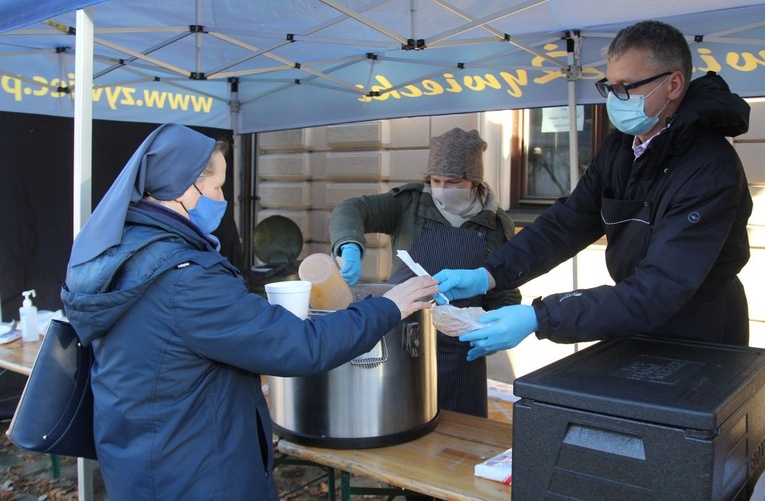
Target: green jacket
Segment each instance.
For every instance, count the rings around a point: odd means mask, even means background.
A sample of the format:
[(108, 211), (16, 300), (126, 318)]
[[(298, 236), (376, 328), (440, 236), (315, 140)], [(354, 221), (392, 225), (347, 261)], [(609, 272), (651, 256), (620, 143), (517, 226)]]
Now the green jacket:
[[(430, 193), (423, 192), (424, 183), (410, 183), (394, 188), (386, 194), (362, 196), (345, 200), (334, 208), (329, 226), (333, 254), (340, 255), (339, 249), (342, 244), (352, 242), (361, 246), (363, 256), (365, 252), (365, 233), (383, 233), (391, 236), (393, 250), (410, 249), (414, 241), (421, 232), (427, 218), (446, 225), (450, 224), (441, 214), (435, 204)], [(488, 252), (492, 253), (502, 244), (514, 236), (515, 231), (513, 221), (502, 209), (497, 207), (491, 193), (486, 209), (463, 224), (462, 228), (477, 229), (481, 226), (488, 228), (486, 240)], [(487, 292), (483, 309), (490, 310), (507, 305), (520, 303), (521, 297), (519, 289), (503, 290), (493, 290)], [(403, 264), (394, 254), (393, 259), (392, 274)]]

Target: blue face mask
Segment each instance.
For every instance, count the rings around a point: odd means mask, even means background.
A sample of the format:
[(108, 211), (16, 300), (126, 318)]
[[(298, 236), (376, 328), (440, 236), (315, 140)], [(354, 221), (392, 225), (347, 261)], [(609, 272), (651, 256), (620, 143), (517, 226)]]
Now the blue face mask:
[(218, 227), (227, 207), (227, 202), (214, 200), (204, 195), (200, 192), (200, 198), (195, 208), (188, 210), (190, 220), (205, 234), (210, 234)]
[(669, 99), (655, 116), (650, 117), (646, 115), (644, 108), (645, 100), (662, 85), (659, 85), (647, 95), (630, 95), (629, 100), (621, 100), (616, 97), (612, 91), (608, 95), (606, 105), (609, 118), (612, 123), (617, 129), (626, 134), (633, 135), (641, 135), (650, 131), (659, 122), (659, 116), (669, 102)]

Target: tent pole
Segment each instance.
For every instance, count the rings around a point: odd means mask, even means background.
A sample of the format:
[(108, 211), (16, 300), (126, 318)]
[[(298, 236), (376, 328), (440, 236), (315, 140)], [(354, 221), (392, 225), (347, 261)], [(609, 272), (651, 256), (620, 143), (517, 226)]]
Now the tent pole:
[[(94, 8), (91, 6), (84, 9), (77, 10), (76, 15), (74, 116), (74, 139), (73, 228), (73, 238), (75, 238), (91, 213), (92, 173), (92, 100), (93, 76)], [(83, 501), (91, 501), (93, 497), (93, 460), (78, 457), (77, 462), (78, 486), (78, 500)]]
[(576, 80), (568, 80), (568, 97), (569, 119), (569, 138), (570, 160), (570, 191), (573, 191), (579, 180), (579, 161), (578, 142), (577, 119), (577, 107), (575, 93)]
[[(579, 56), (580, 40), (578, 32), (569, 33), (567, 42), (568, 70), (567, 77), (569, 124), (570, 177), (570, 192), (573, 192), (579, 180), (579, 164), (577, 118), (576, 89), (576, 85), (577, 79), (580, 74)], [(572, 257), (572, 290), (578, 289), (578, 254)], [(575, 344), (574, 348), (575, 352), (578, 351), (579, 345)]]
[[(572, 193), (579, 180), (579, 164), (577, 118), (576, 91), (576, 83), (579, 75), (578, 58), (579, 42), (578, 32), (570, 33), (567, 41), (568, 63), (567, 83), (568, 95), (569, 127), (570, 174), (570, 190)], [(572, 259), (572, 290), (578, 289), (578, 260), (576, 255)]]
[(233, 213), (238, 232), (241, 239), (242, 233), (242, 205), (241, 201), (243, 181), (242, 166), (242, 159), (240, 149), (239, 124), (240, 120), (239, 118), (240, 106), (238, 86), (239, 84), (239, 78), (229, 78), (230, 88), (230, 99), (229, 103), (230, 113), (230, 126), (232, 130), (232, 142), (231, 146), (232, 150), (234, 186), (233, 199), (234, 209)]
[(77, 235), (91, 213), (92, 173), (92, 109), (93, 67), (93, 42), (94, 36), (93, 7), (77, 10), (76, 16), (75, 65), (74, 110), (74, 171), (73, 238)]

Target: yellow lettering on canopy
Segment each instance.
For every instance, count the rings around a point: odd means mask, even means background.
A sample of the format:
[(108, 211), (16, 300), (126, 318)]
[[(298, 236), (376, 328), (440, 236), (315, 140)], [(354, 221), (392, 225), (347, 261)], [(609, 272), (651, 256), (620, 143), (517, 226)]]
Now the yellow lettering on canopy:
[(424, 95), (439, 95), (444, 92), (444, 88), (440, 84), (433, 80), (428, 79), (422, 81), (422, 85), (424, 89)]
[(195, 112), (202, 112), (209, 113), (211, 110), (213, 101), (212, 97), (198, 96), (191, 95), (192, 107)]
[(115, 110), (117, 109), (117, 101), (121, 92), (121, 88), (122, 87), (118, 86), (113, 88), (109, 87), (106, 88), (106, 95), (108, 104), (110, 109)]
[(717, 61), (713, 55), (710, 49), (703, 48), (699, 48), (697, 51), (701, 59), (707, 66), (700, 66), (696, 68), (698, 71), (705, 72), (710, 71), (719, 72), (723, 68)]
[(123, 98), (120, 102), (121, 105), (132, 106), (136, 104), (133, 98), (133, 95), (137, 89), (125, 87), (121, 87), (123, 96)]
[(33, 81), (40, 83), (40, 88), (31, 92), (32, 96), (45, 96), (48, 92), (48, 82), (44, 77), (38, 76), (33, 77)]
[(3, 75), (0, 81), (0, 86), (5, 92), (14, 95), (14, 101), (22, 101), (22, 89), (21, 80), (17, 78), (11, 77), (7, 75)]
[(401, 97), (398, 91), (394, 90), (388, 90), (393, 87), (391, 83), (384, 77), (380, 75), (376, 75), (375, 78), (381, 85), (374, 85), (371, 87), (372, 91), (380, 91), (380, 96), (374, 96), (373, 99), (378, 100), (386, 100), (390, 98), (400, 99)]
[[(102, 101), (102, 97), (106, 97), (108, 107), (113, 110), (128, 106), (137, 106), (151, 108), (164, 108), (167, 104), (171, 109), (186, 112), (211, 113), (215, 98), (193, 94), (160, 92), (154, 90), (142, 89), (144, 100), (136, 99), (141, 96), (141, 90), (134, 87), (114, 86), (94, 86), (91, 92), (93, 102), (98, 103)], [(0, 75), (0, 90), (12, 96), (15, 101), (48, 96), (55, 99), (72, 99), (74, 95), (74, 73), (68, 72), (67, 78), (53, 78), (49, 80), (45, 76), (35, 75), (22, 79), (18, 77), (7, 75)]]
[(172, 110), (182, 109), (185, 112), (188, 108), (189, 95), (180, 95), (172, 93), (168, 93), (168, 102)]
[(415, 98), (417, 97), (421, 97), (423, 94), (422, 90), (415, 86), (410, 84), (404, 87), (405, 91), (401, 91), (401, 95), (405, 97), (411, 97)]
[(734, 69), (747, 72), (756, 70), (760, 66), (765, 66), (765, 50), (759, 52), (759, 60), (757, 55), (748, 52), (744, 52), (740, 54), (733, 52), (729, 52), (726, 57), (727, 64)]
[(144, 102), (147, 107), (163, 108), (165, 104), (166, 92), (160, 92), (153, 90), (150, 91), (145, 89), (144, 92)]
[(458, 82), (454, 79), (452, 73), (444, 73), (443, 75), (449, 85), (449, 87), (445, 90), (448, 92), (458, 93), (462, 91), (462, 89)]
[(513, 97), (521, 97), (523, 93), (521, 86), (526, 86), (528, 83), (527, 72), (524, 70), (517, 70), (515, 76), (508, 72), (501, 72), (500, 75), (510, 87), (506, 92)]
[[(371, 101), (372, 99), (368, 95), (364, 94), (359, 97), (358, 100), (359, 101), (363, 103), (367, 103)], [(364, 87), (364, 86), (360, 84), (356, 84), (355, 87), (363, 91)]]
[[(57, 89), (62, 86), (61, 85), (61, 80), (57, 78), (50, 80), (50, 86)], [(63, 92), (57, 91), (55, 92), (51, 92), (51, 97), (58, 98), (64, 97), (65, 93)]]
[[(547, 83), (557, 78), (566, 78), (560, 68), (553, 70), (544, 70), (543, 75), (534, 79), (534, 83), (541, 84)], [(556, 44), (552, 43), (548, 43), (543, 47), (547, 51), (547, 55), (552, 58), (564, 58), (568, 53), (564, 50), (557, 50), (558, 48)], [(540, 56), (535, 56), (530, 63), (535, 67), (543, 68), (546, 61), (546, 59)]]
[(466, 75), (463, 82), (466, 87), (474, 91), (483, 91), (488, 86), (494, 89), (498, 90), (501, 88), (501, 84), (495, 76), (491, 74), (485, 74), (484, 77), (477, 75), (474, 76)]

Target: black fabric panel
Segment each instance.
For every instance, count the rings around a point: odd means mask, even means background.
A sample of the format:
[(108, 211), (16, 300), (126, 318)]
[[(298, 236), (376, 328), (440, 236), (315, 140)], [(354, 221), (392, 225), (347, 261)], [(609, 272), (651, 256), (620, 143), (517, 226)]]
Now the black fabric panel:
[[(17, 319), (23, 291), (34, 288), (38, 294), (34, 302), (39, 309), (54, 310), (62, 308), (59, 293), (65, 274), (72, 241), (73, 209), (73, 119), (38, 115), (0, 112), (0, 295), (3, 321)], [(137, 147), (159, 125), (151, 124), (94, 120), (93, 125), (93, 154), (92, 207), (96, 206)], [(235, 266), (240, 267), (242, 262), (242, 250), (233, 216), (233, 160), (229, 151), (227, 180), (224, 190), (229, 205), (220, 228), (215, 232), (221, 242), (221, 253), (227, 256)], [(211, 128), (191, 127), (213, 138), (231, 138), (231, 131)]]

